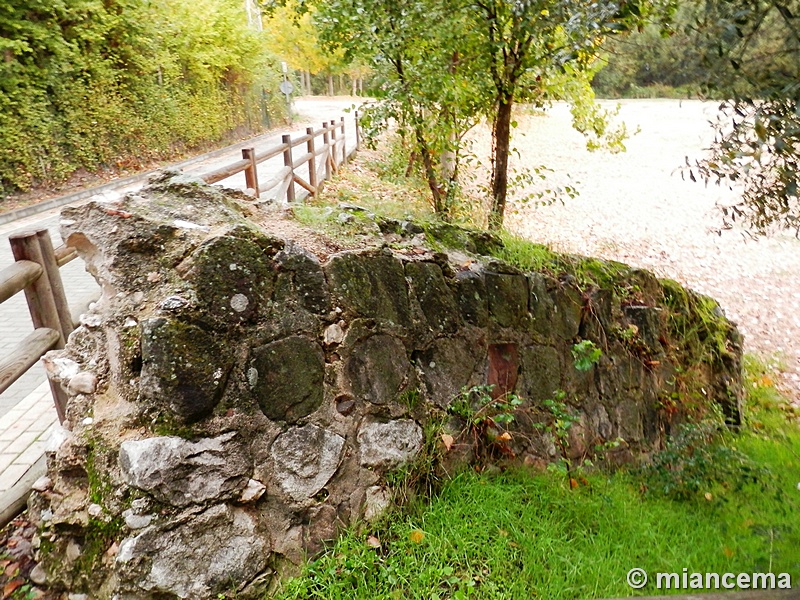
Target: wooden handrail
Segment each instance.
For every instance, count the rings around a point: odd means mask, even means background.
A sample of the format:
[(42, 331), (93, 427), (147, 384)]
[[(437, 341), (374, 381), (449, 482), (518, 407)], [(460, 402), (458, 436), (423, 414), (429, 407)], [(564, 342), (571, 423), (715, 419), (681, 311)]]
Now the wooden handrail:
[(77, 250), (73, 247), (63, 244), (55, 249), (54, 252), (58, 266), (61, 267), (78, 257)]
[(287, 148), (287, 145), (282, 143), (257, 155), (256, 158), (256, 162), (260, 163), (283, 154)]
[(38, 264), (32, 261), (24, 260), (20, 260), (0, 271), (0, 303), (4, 302), (36, 280), (43, 273), (43, 268)]
[(213, 184), (245, 170), (251, 164), (249, 159), (242, 159), (229, 165), (202, 175), (201, 177), (206, 183)]
[(9, 356), (0, 361), (0, 394), (8, 388), (43, 356), (49, 350), (54, 348), (58, 343), (61, 337), (60, 332), (49, 328), (44, 327), (36, 329), (19, 344), (15, 348)]
[(275, 177), (260, 185), (258, 190), (263, 193), (272, 189), (282, 183), (286, 181), (287, 177), (291, 176), (291, 169), (288, 167), (283, 167)]
[(292, 168), (296, 170), (297, 169), (305, 164), (314, 158), (314, 154), (308, 152), (300, 157), (294, 160), (292, 164)]

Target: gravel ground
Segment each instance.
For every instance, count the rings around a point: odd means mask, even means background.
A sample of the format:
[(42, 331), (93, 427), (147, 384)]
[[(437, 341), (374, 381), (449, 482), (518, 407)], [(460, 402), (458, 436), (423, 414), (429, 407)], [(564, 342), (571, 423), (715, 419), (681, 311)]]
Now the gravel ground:
[[(507, 216), (507, 227), (528, 238), (551, 245), (554, 249), (617, 260), (649, 269), (717, 299), (728, 317), (737, 323), (745, 338), (745, 350), (760, 356), (780, 369), (779, 382), (795, 404), (800, 405), (800, 241), (786, 233), (755, 241), (736, 229), (719, 235), (712, 231), (721, 224), (714, 205), (732, 198), (729, 189), (683, 181), (678, 170), (686, 158), (699, 158), (713, 135), (708, 122), (715, 115), (717, 104), (697, 101), (642, 100), (622, 102), (620, 116), (631, 131), (641, 130), (629, 139), (626, 153), (587, 152), (582, 136), (571, 129), (568, 106), (558, 104), (544, 116), (521, 116), (514, 143), (521, 156), (516, 166), (544, 164), (559, 173), (570, 173), (580, 191), (581, 196), (548, 206), (519, 205)], [(477, 135), (480, 143), (487, 143), (486, 133)]]

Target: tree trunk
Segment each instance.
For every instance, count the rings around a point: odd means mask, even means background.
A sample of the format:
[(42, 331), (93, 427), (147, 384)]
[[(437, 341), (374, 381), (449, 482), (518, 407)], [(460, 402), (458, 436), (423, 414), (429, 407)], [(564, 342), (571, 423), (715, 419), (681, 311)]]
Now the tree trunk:
[(303, 83), (304, 91), (305, 95), (312, 95), (311, 80), (311, 73), (307, 70), (303, 72)]
[(357, 77), (352, 77), (351, 80), (351, 95), (356, 97), (357, 93), (358, 81)]
[(430, 150), (426, 142), (421, 126), (416, 122), (414, 128), (417, 145), (422, 159), (427, 181), (433, 197), (434, 211), (444, 219), (448, 221), (448, 216), (444, 210), (441, 190), (439, 186)]
[(328, 73), (328, 95), (330, 96), (334, 96), (334, 86), (333, 75), (330, 73)]
[(492, 192), (492, 205), (489, 217), (489, 230), (498, 230), (502, 228), (506, 203), (508, 175), (508, 162), (510, 146), (510, 130), (513, 102), (513, 97), (508, 97), (500, 100), (493, 125), (492, 136), (492, 144), (493, 148), (492, 163), (493, 167), (491, 188)]

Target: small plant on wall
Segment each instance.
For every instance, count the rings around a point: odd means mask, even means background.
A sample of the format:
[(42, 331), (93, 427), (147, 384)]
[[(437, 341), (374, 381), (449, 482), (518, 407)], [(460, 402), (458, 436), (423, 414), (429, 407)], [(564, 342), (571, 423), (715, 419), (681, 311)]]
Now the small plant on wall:
[(449, 412), (467, 421), (467, 430), (472, 433), (477, 443), (480, 455), (488, 453), (496, 452), (503, 456), (513, 457), (514, 453), (509, 444), (512, 439), (512, 435), (508, 430), (508, 425), (516, 419), (515, 413), (523, 403), (523, 399), (511, 392), (495, 398), (492, 397), (493, 385), (481, 385), (463, 389), (450, 405)]
[(595, 343), (590, 340), (583, 340), (573, 345), (571, 350), (574, 361), (575, 368), (580, 371), (588, 371), (599, 361), (602, 355), (601, 349), (597, 347)]

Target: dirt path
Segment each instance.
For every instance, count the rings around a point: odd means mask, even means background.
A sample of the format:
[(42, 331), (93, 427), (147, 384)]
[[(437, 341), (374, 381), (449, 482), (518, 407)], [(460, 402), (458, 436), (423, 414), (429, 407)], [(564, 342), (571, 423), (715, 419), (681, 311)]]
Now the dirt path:
[(687, 156), (697, 158), (713, 135), (708, 124), (716, 109), (716, 104), (696, 101), (644, 100), (623, 102), (621, 115), (631, 131), (642, 129), (627, 142), (628, 152), (617, 155), (587, 152), (582, 137), (570, 129), (568, 107), (558, 104), (545, 117), (522, 116), (515, 143), (522, 157), (516, 166), (544, 164), (560, 173), (568, 172), (579, 182), (580, 196), (562, 204), (540, 207), (524, 206), (507, 218), (508, 227), (531, 239), (551, 244), (555, 249), (608, 258), (651, 269), (662, 276), (673, 278), (718, 300), (729, 317), (738, 324), (745, 337), (746, 349), (773, 363), (782, 370), (781, 382), (796, 403), (800, 405), (800, 241), (787, 234), (754, 241), (736, 230), (717, 235), (710, 230), (721, 223), (713, 211), (716, 202), (731, 196), (728, 190), (682, 180), (677, 170)]

